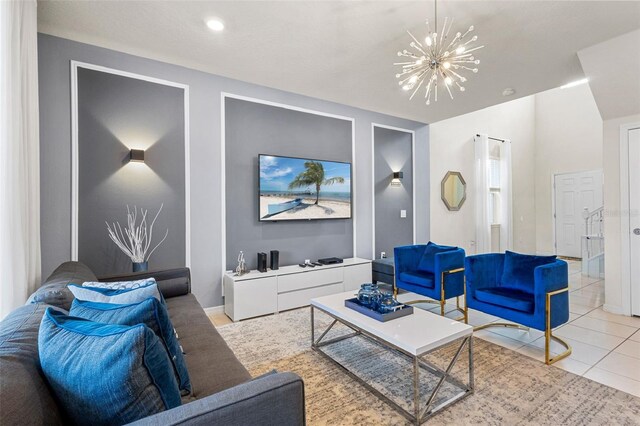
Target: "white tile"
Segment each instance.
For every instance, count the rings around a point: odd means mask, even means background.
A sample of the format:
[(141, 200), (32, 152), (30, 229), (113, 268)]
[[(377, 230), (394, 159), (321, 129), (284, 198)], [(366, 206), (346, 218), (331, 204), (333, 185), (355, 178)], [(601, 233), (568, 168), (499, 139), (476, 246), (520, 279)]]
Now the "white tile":
[(622, 376), (627, 377), (640, 382), (640, 363), (637, 358), (629, 356), (616, 352), (612, 352), (599, 362), (596, 367), (616, 374)]
[(604, 299), (604, 289), (597, 287), (592, 287), (594, 284), (587, 286), (571, 291), (570, 292), (570, 296), (576, 296), (585, 297), (591, 299)]
[(569, 314), (569, 318), (568, 322), (570, 323), (575, 320), (582, 316), (582, 315), (571, 312)]
[(568, 324), (554, 331), (554, 334), (561, 337), (565, 337), (584, 343), (604, 349), (612, 350), (626, 339), (576, 326), (572, 324)]
[(576, 303), (581, 305), (590, 307), (595, 308), (603, 305), (604, 301), (604, 295), (600, 296), (601, 295), (578, 295), (573, 292), (569, 293), (569, 299), (570, 303)]
[(483, 325), (492, 322), (499, 320), (499, 318), (473, 309), (469, 309), (468, 314), (468, 322), (470, 325), (477, 326)]
[(640, 343), (632, 340), (627, 340), (616, 348), (615, 347), (614, 352), (620, 353), (628, 356), (633, 357), (638, 359), (638, 368), (640, 368)]
[(633, 327), (640, 328), (640, 318), (615, 314), (605, 311), (601, 308), (597, 308), (588, 313), (587, 316), (616, 323)]
[(537, 339), (544, 335), (544, 332), (538, 331), (540, 330), (530, 329), (527, 331), (515, 328), (503, 327), (495, 326), (497, 327), (491, 327), (487, 329), (493, 333), (501, 335), (521, 342), (525, 344), (532, 342)]
[(524, 345), (522, 342), (515, 340), (496, 334), (485, 329), (475, 332), (474, 331), (474, 336), (490, 342), (507, 348), (513, 350), (517, 349)]
[(593, 307), (587, 306), (586, 306), (576, 303), (571, 302), (570, 298), (569, 309), (570, 313), (574, 313), (577, 314), (582, 315), (586, 314), (596, 308)]
[[(572, 347), (572, 353), (569, 358), (591, 366), (595, 365), (599, 361), (609, 354), (610, 350), (601, 348), (572, 339), (565, 337), (562, 338)], [(564, 352), (565, 348), (559, 343), (551, 339), (550, 351), (555, 354)], [(530, 345), (539, 348), (543, 351), (545, 344), (544, 336), (543, 337), (534, 341)]]
[(628, 339), (636, 342), (640, 342), (640, 331), (637, 332)]
[(624, 338), (628, 338), (637, 331), (637, 328), (595, 318), (585, 315), (572, 322), (573, 325), (608, 334)]
[(605, 385), (639, 397), (640, 397), (640, 381), (636, 381), (627, 377), (621, 376), (599, 368), (598, 367), (594, 367), (585, 374), (584, 377), (595, 381)]

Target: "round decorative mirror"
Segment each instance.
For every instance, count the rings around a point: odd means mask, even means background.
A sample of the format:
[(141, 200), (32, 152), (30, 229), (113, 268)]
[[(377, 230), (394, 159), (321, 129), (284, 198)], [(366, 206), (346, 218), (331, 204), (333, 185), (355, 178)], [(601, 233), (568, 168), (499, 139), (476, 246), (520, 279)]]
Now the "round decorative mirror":
[(459, 211), (466, 198), (466, 183), (460, 172), (448, 171), (443, 179), (441, 183), (441, 196), (442, 200), (450, 212), (451, 211)]

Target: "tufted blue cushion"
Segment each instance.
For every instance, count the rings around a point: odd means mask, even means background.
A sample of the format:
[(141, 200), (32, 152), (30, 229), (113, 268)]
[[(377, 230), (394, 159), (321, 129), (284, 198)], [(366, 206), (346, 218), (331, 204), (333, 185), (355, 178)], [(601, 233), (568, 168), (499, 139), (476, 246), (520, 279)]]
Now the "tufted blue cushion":
[(145, 324), (162, 340), (174, 366), (179, 386), (184, 396), (191, 392), (191, 385), (184, 356), (175, 334), (174, 329), (165, 306), (153, 296), (141, 302), (133, 304), (114, 304), (74, 300), (69, 315), (87, 319), (96, 322), (132, 326), (138, 324)]
[(475, 296), (479, 301), (524, 312), (533, 312), (534, 308), (534, 298), (532, 294), (520, 290), (501, 287), (495, 287), (493, 288), (479, 289), (475, 291)]
[(542, 256), (518, 254), (507, 250), (505, 253), (503, 274), (501, 280), (501, 286), (509, 288), (516, 289), (532, 294), (534, 291), (534, 272), (536, 267), (552, 263), (556, 261), (556, 256)]
[(146, 325), (126, 326), (102, 324), (79, 318), (67, 316), (48, 307), (40, 325), (38, 340), (40, 363), (44, 374), (67, 415), (69, 423), (102, 425), (125, 424), (181, 405), (180, 394), (171, 362), (160, 339)]
[(76, 299), (95, 302), (121, 304), (125, 304), (138, 303), (150, 297), (154, 297), (161, 302), (165, 303), (163, 297), (159, 291), (155, 280), (144, 286), (131, 289), (118, 289), (100, 288), (79, 286), (74, 284), (68, 285), (68, 288), (72, 293)]
[(433, 274), (435, 271), (435, 256), (436, 254), (448, 251), (456, 250), (458, 248), (456, 247), (438, 245), (430, 241), (427, 245), (420, 261), (417, 268), (419, 271), (428, 272)]
[(434, 288), (434, 277), (432, 273), (417, 271), (408, 271), (406, 272), (401, 272), (398, 277), (401, 281), (427, 288)]

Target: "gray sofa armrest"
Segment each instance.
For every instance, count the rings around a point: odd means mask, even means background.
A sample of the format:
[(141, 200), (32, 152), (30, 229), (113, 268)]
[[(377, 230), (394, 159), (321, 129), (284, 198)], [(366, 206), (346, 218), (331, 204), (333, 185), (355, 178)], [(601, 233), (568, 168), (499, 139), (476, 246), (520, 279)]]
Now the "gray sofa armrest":
[(161, 292), (165, 298), (169, 298), (189, 294), (191, 291), (190, 268), (176, 268), (157, 271), (149, 271), (114, 275), (99, 277), (97, 281), (105, 282), (130, 281), (154, 277)]
[(305, 425), (304, 383), (297, 374), (286, 372), (266, 375), (201, 399), (138, 421), (131, 424), (137, 426), (192, 425), (218, 425), (233, 426), (256, 425), (290, 426)]

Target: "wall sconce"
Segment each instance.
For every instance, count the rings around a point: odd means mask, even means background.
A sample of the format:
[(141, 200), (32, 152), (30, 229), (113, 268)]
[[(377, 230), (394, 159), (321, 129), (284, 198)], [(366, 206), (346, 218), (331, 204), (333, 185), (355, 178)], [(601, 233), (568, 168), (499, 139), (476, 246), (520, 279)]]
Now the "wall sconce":
[(136, 149), (131, 149), (130, 152), (129, 157), (129, 161), (132, 162), (144, 162), (145, 151), (144, 150)]
[(399, 172), (393, 172), (392, 177), (391, 184), (389, 185), (394, 186), (399, 186), (401, 185), (401, 181), (403, 178), (403, 172), (397, 171)]

